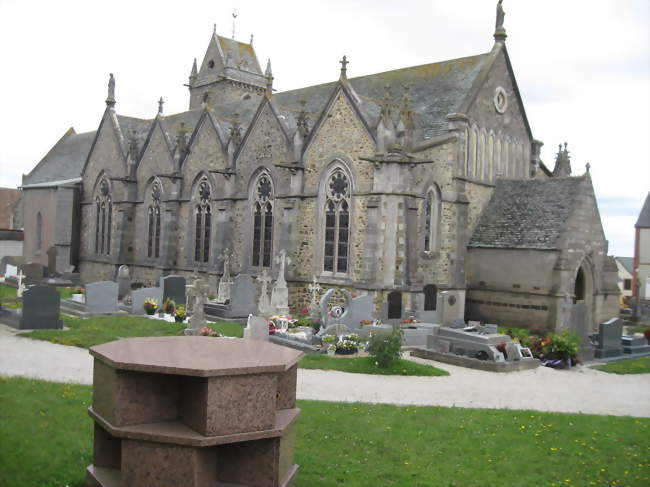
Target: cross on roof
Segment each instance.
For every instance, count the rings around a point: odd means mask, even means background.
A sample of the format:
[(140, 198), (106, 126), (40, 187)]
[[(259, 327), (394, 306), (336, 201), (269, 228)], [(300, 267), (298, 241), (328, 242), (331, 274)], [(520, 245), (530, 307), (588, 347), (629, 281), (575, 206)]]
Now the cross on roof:
[(349, 61), (347, 61), (347, 58), (345, 54), (340, 62), (339, 60), (339, 62), (341, 65), (341, 76), (342, 78), (346, 78), (347, 66), (348, 63), (349, 65)]

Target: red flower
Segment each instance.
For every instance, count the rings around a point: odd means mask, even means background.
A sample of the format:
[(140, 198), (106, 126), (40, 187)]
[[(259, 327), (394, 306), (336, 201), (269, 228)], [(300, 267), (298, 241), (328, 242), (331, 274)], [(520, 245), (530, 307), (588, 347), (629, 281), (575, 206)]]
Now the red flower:
[(309, 312), (308, 308), (303, 308), (299, 310), (299, 314), (302, 315), (307, 315)]

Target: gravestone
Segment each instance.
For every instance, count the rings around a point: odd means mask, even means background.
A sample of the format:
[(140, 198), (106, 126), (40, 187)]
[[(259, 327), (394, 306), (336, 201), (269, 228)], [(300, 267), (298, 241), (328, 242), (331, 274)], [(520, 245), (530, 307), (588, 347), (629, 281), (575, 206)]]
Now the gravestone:
[(7, 274), (6, 266), (9, 264), (15, 267), (21, 267), (24, 263), (24, 258), (21, 256), (5, 256), (0, 259), (0, 274)]
[(22, 271), (25, 276), (25, 284), (28, 285), (40, 284), (44, 276), (44, 268), (42, 264), (32, 262), (22, 265)]
[(57, 275), (57, 261), (58, 251), (55, 246), (51, 246), (47, 251), (48, 263), (47, 267), (49, 276), (53, 277)]
[(101, 281), (99, 282), (90, 283), (86, 285), (86, 312), (91, 313), (118, 313), (118, 283), (111, 281)]
[(230, 274), (230, 261), (231, 253), (229, 249), (225, 249), (221, 256), (223, 260), (223, 273), (221, 278), (219, 282), (217, 293), (216, 302), (220, 304), (224, 304), (230, 301), (231, 297), (231, 293), (232, 281)]
[(595, 358), (604, 358), (615, 357), (623, 355), (622, 336), (622, 331), (626, 321), (619, 318), (612, 318), (606, 322), (599, 324), (599, 331), (596, 337), (596, 341)]
[(372, 320), (374, 304), (372, 296), (366, 295), (353, 298), (350, 292), (346, 289), (338, 289), (339, 293), (343, 295), (345, 299), (345, 303), (342, 308), (332, 309), (332, 313), (330, 316), (330, 302), (337, 289), (329, 288), (321, 298), (320, 303), (320, 316), (322, 327), (339, 323), (344, 324), (352, 330), (358, 330), (361, 326), (361, 320)]
[(35, 285), (24, 291), (23, 298), (22, 315), (20, 319), (19, 329), (61, 329), (63, 325), (59, 317), (60, 307), (60, 295), (55, 287), (43, 285)]
[(580, 355), (582, 361), (587, 361), (593, 359), (594, 355), (594, 349), (590, 341), (589, 337), (592, 331), (587, 307), (584, 302), (579, 302), (571, 306), (569, 314), (568, 330), (579, 337), (580, 341), (579, 355)]
[(315, 274), (312, 281), (308, 286), (308, 290), (310, 294), (310, 302), (308, 307), (309, 311), (309, 315), (312, 320), (318, 319), (320, 312), (319, 299), (321, 287), (317, 281)]
[(80, 277), (80, 273), (74, 272), (63, 272), (61, 278), (62, 280), (71, 282), (73, 286), (77, 286), (79, 285), (81, 281)]
[(456, 320), (464, 318), (465, 297), (463, 292), (455, 290), (446, 290), (438, 293), (437, 310), (439, 323), (445, 326), (451, 326)]
[(234, 280), (231, 290), (230, 309), (230, 313), (234, 316), (246, 316), (255, 313), (257, 307), (255, 302), (256, 294), (256, 287), (251, 277), (246, 274), (239, 274)]
[(247, 325), (244, 330), (243, 338), (250, 340), (269, 341), (269, 326), (268, 322), (266, 318), (252, 315), (249, 315), (247, 322)]
[(122, 264), (118, 269), (117, 277), (118, 291), (118, 299), (121, 300), (126, 296), (130, 294), (131, 290), (131, 285), (130, 272), (128, 266)]
[(17, 280), (17, 292), (16, 297), (21, 298), (22, 297), (25, 290), (25, 280), (24, 282), (25, 275), (23, 275), (21, 271), (17, 276), (15, 276)]
[(387, 319), (401, 319), (403, 311), (402, 300), (402, 293), (395, 291), (389, 293), (387, 297)]
[(160, 286), (163, 290), (163, 302), (169, 298), (175, 302), (177, 306), (182, 304), (183, 305), (187, 304), (186, 295), (186, 281), (185, 277), (177, 275), (169, 275), (161, 278), (160, 281)]
[(274, 313), (270, 305), (270, 299), (268, 293), (268, 286), (272, 281), (272, 280), (266, 269), (255, 279), (260, 283), (260, 297), (258, 303), (258, 311), (259, 315), (264, 316), (270, 316)]
[(159, 287), (152, 287), (150, 288), (141, 288), (131, 291), (131, 298), (132, 302), (131, 307), (131, 313), (134, 314), (145, 315), (144, 306), (144, 301), (150, 298), (156, 300), (160, 306), (163, 302), (163, 290)]
[(288, 289), (285, 278), (285, 266), (291, 263), (291, 259), (286, 255), (286, 251), (283, 249), (279, 251), (279, 255), (275, 257), (274, 262), (279, 265), (278, 276), (271, 293), (271, 307), (275, 315), (289, 315), (288, 298)]
[(205, 317), (204, 306), (207, 300), (207, 295), (209, 291), (209, 285), (202, 279), (198, 278), (193, 281), (192, 285), (187, 287), (187, 296), (193, 299), (193, 309), (192, 314), (188, 321), (188, 325), (183, 334), (187, 336), (194, 335), (198, 335), (201, 328), (207, 325)]
[(14, 266), (10, 264), (8, 264), (7, 263), (5, 273), (4, 271), (5, 278), (10, 277), (14, 277), (18, 275), (18, 267)]

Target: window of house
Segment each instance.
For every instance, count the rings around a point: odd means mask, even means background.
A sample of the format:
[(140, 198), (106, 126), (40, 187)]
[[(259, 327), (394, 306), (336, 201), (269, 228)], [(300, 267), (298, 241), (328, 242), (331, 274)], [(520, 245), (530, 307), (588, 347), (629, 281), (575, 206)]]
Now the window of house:
[(338, 167), (330, 175), (327, 181), (326, 198), (324, 209), (325, 224), (323, 269), (327, 272), (338, 273), (348, 273), (350, 224), (350, 203), (351, 199), (350, 182), (346, 173)]
[(624, 290), (631, 290), (632, 288), (632, 279), (624, 279)]
[(199, 183), (197, 194), (195, 198), (196, 202), (195, 209), (195, 262), (208, 262), (210, 253), (211, 231), (212, 215), (209, 201), (211, 192), (211, 188), (206, 179)]
[(110, 255), (111, 243), (112, 219), (112, 199), (108, 180), (105, 178), (100, 182), (98, 195), (95, 199), (96, 222), (95, 237), (95, 253), (103, 255)]
[(151, 193), (151, 203), (148, 208), (148, 238), (147, 255), (151, 258), (158, 258), (160, 254), (160, 246), (161, 216), (160, 206), (161, 194), (161, 187), (158, 181), (155, 181), (152, 186)]
[(253, 239), (252, 266), (270, 267), (273, 236), (273, 212), (274, 198), (272, 181), (268, 173), (262, 173), (257, 179), (255, 185), (253, 195)]

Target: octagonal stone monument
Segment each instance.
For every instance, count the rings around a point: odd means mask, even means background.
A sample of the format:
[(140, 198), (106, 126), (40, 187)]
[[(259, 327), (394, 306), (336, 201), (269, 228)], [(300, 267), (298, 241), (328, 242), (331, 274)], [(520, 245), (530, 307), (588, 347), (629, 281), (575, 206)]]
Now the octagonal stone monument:
[(301, 410), (295, 407), (297, 364), (302, 352), (265, 342), (237, 339), (184, 336), (169, 337), (129, 338), (91, 348), (90, 352), (94, 357), (93, 402), (89, 412), (95, 423), (93, 464), (88, 467), (86, 486), (91, 487), (192, 487), (247, 486), (263, 487), (290, 486), (299, 468), (294, 464), (295, 422)]

